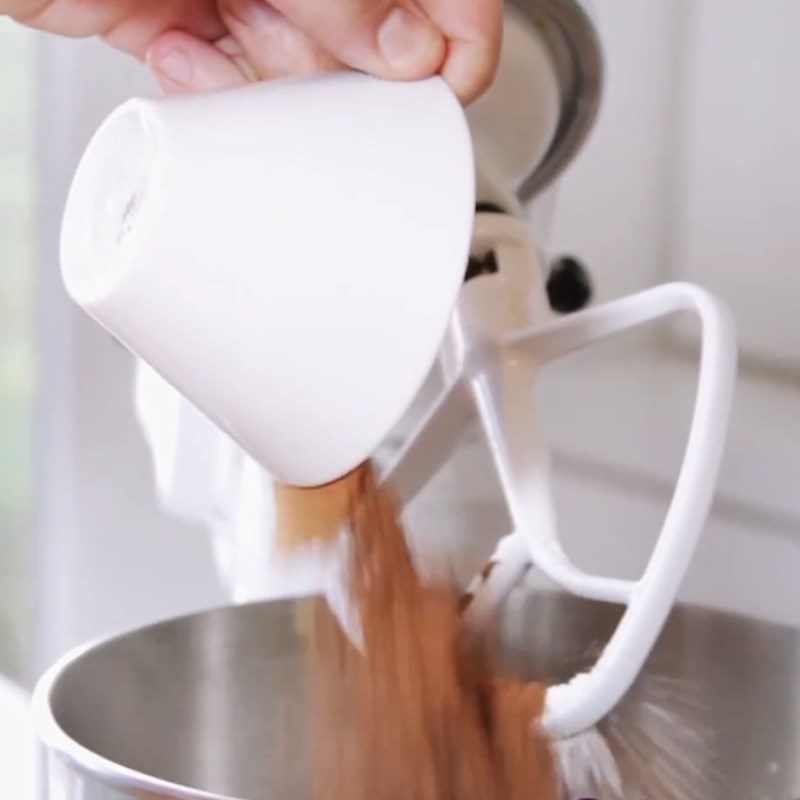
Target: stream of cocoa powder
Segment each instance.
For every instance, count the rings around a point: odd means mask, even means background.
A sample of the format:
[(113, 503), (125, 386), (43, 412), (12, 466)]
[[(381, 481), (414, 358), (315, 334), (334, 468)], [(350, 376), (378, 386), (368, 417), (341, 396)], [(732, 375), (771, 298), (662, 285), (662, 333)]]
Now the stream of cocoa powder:
[(359, 614), (363, 638), (363, 653), (352, 645), (324, 601), (316, 604), (310, 651), (314, 691), (312, 729), (314, 800), (555, 800), (558, 786), (550, 752), (533, 724), (542, 711), (543, 688), (502, 676), (486, 633), (468, 630), (459, 613), (459, 595), (453, 587), (423, 585), (417, 574), (389, 491), (378, 485), (371, 464), (364, 464), (342, 481), (321, 490), (301, 490), (278, 507), (289, 508), (291, 523), (319, 537), (325, 528), (330, 534), (333, 522), (344, 522), (351, 536), (350, 593)]

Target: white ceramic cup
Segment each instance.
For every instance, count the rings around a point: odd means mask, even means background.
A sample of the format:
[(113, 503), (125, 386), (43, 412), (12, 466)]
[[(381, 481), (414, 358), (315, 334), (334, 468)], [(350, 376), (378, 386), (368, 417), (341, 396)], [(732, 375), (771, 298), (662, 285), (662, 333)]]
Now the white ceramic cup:
[(64, 214), (61, 249), (63, 279), (72, 298), (234, 438), (279, 480), (298, 485), (318, 485), (340, 476), (368, 457), (411, 401), (435, 358), (464, 274), (474, 215), (474, 168), (470, 136), (460, 105), (439, 77), (413, 83), (387, 82), (353, 72), (317, 78), (257, 84), (234, 90), (162, 100), (131, 100), (112, 113), (92, 139), (76, 173)]

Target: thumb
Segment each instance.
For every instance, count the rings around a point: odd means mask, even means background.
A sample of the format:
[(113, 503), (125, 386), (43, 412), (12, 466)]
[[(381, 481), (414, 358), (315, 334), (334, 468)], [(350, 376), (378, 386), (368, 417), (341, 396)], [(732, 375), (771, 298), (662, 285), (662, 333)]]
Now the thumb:
[[(271, 5), (334, 57), (348, 66), (381, 77), (393, 79), (417, 79), (436, 74), (445, 59), (446, 47), (444, 37), (438, 29), (411, 0), (325, 0), (321, 2), (309, 2), (305, 0), (272, 0)], [(220, 5), (224, 13), (231, 0), (221, 0)]]

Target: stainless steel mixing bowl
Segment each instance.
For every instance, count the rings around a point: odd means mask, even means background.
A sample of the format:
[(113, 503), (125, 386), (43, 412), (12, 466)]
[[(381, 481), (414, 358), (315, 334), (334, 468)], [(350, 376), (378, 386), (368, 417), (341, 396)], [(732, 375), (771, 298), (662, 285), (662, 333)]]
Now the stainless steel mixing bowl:
[[(308, 737), (304, 727), (304, 662), (301, 650), (302, 606), (291, 602), (271, 602), (215, 610), (150, 626), (88, 647), (67, 657), (39, 682), (33, 705), (41, 742), (43, 787), (41, 796), (50, 800), (248, 799), (306, 797)], [(800, 796), (800, 632), (706, 609), (683, 607), (672, 615), (642, 679), (656, 674), (687, 681), (703, 699), (711, 733), (701, 758), (712, 758), (720, 780), (706, 800), (787, 800)], [(506, 608), (502, 626), (504, 650), (511, 668), (528, 677), (567, 675), (583, 665), (609, 635), (620, 613), (616, 607), (555, 595), (518, 591)]]

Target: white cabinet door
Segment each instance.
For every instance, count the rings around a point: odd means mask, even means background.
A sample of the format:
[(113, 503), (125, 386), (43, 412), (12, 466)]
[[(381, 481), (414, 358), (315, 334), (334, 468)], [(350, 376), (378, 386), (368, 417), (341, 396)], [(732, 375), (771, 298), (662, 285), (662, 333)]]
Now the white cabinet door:
[(598, 298), (609, 299), (641, 288), (663, 279), (670, 170), (669, 158), (673, 134), (670, 123), (675, 99), (675, 67), (684, 34), (678, 0), (614, 0), (593, 3), (604, 53), (605, 82), (597, 124), (583, 150), (556, 186), (557, 203), (549, 245), (555, 253), (572, 252), (585, 260), (596, 281)]
[(800, 93), (800, 49), (797, 45), (797, 32), (800, 27), (800, 4), (794, 0), (696, 0), (687, 6), (688, 35), (682, 46), (686, 63), (679, 74), (682, 109), (677, 118), (663, 120), (673, 131), (676, 142), (673, 274), (706, 284), (724, 297), (735, 311), (745, 353), (756, 359), (800, 370), (800, 110), (796, 101)]

